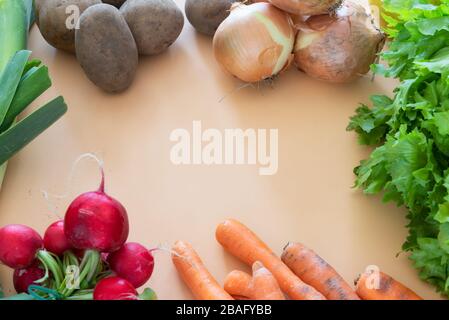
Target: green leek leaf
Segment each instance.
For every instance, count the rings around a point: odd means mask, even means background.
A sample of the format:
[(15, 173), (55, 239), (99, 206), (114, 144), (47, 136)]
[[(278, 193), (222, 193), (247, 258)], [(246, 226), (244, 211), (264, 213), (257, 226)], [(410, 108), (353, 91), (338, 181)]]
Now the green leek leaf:
[(13, 55), (18, 51), (26, 48), (28, 32), (30, 23), (30, 18), (33, 6), (33, 0), (0, 0), (0, 73), (2, 72)]
[(31, 52), (25, 50), (21, 50), (14, 55), (6, 66), (0, 78), (0, 84), (1, 82), (0, 91), (0, 126), (3, 122), (4, 118), (6, 115), (12, 100), (13, 100), (16, 90), (21, 78)]
[(4, 132), (0, 134), (0, 165), (7, 161), (11, 157), (35, 138), (50, 126), (63, 115), (67, 112), (67, 107), (64, 100), (61, 96), (56, 98), (31, 114)]
[(32, 102), (51, 86), (51, 81), (48, 74), (48, 68), (45, 66), (40, 66), (38, 67), (34, 67), (27, 72), (18, 85), (16, 93), (11, 103), (8, 111), (0, 128), (0, 133), (4, 131), (10, 127), (14, 121), (15, 118)]
[(39, 67), (41, 65), (41, 61), (37, 59), (32, 59), (34, 60), (29, 60), (26, 65), (23, 72), (23, 76), (22, 78), (26, 76), (28, 72), (29, 71), (35, 67)]

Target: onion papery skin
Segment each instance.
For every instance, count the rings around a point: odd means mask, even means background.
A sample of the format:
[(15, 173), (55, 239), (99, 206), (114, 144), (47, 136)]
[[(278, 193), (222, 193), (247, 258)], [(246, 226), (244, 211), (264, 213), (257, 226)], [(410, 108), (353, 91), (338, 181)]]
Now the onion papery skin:
[(261, 2), (248, 5), (236, 4), (232, 7), (230, 15), (220, 25), (215, 34), (213, 41), (214, 52), (216, 59), (229, 73), (246, 82), (256, 82), (273, 77), (288, 67), (291, 61), (295, 37), (295, 30), (290, 16), (268, 3)]
[(298, 31), (294, 52), (294, 60), (297, 67), (312, 77), (322, 80), (335, 83), (344, 83), (352, 81), (369, 71), (371, 65), (375, 60), (385, 41), (385, 36), (376, 26), (364, 7), (346, 0), (334, 15), (321, 15), (308, 18), (305, 25)]
[(342, 0), (269, 0), (270, 3), (284, 11), (297, 15), (310, 16), (330, 13), (338, 7)]

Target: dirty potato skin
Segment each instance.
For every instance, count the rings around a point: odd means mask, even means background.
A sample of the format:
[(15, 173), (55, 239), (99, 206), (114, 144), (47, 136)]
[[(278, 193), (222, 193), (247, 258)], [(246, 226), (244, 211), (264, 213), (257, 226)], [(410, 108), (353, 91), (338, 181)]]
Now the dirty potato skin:
[(39, 15), (40, 7), (41, 9), (43, 2), (44, 4), (46, 0), (34, 0), (33, 5), (34, 3), (35, 20), (38, 25), (39, 23)]
[(75, 24), (73, 18), (72, 12), (66, 13), (67, 6), (72, 5), (78, 6), (81, 15), (88, 7), (96, 4), (100, 4), (101, 0), (39, 0), (35, 2), (36, 9), (36, 21), (42, 35), (47, 42), (52, 46), (59, 49), (73, 53), (75, 52), (74, 38), (75, 36), (75, 29), (71, 29), (67, 28), (66, 23), (67, 19), (72, 19), (68, 22)]
[(76, 30), (75, 38), (76, 48), (76, 54), (81, 66), (90, 80), (99, 87), (108, 92), (119, 92), (124, 90), (130, 86), (134, 78), (138, 63), (138, 54), (136, 45), (131, 32), (123, 17), (118, 9), (111, 5), (105, 4), (99, 4), (89, 8), (80, 16), (80, 28)]
[(209, 0), (186, 0), (185, 6), (185, 10), (187, 18), (194, 28), (199, 32), (210, 36), (214, 35), (218, 27), (225, 18), (228, 17), (232, 3), (236, 2), (238, 0), (217, 0), (213, 1)]
[(181, 32), (184, 24), (184, 17), (182, 12), (177, 6), (175, 2), (171, 0), (127, 0), (120, 10), (129, 26), (137, 45), (139, 53), (143, 55), (153, 55), (158, 54), (164, 51), (177, 39)]
[(101, 2), (108, 4), (110, 4), (118, 8), (120, 8), (126, 0), (104, 0)]

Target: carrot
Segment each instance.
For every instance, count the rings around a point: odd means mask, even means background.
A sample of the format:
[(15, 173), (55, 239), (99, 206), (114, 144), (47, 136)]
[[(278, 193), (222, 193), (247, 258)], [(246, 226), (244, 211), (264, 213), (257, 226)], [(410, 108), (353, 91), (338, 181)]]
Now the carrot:
[(218, 283), (209, 272), (206, 268), (198, 255), (189, 243), (182, 241), (177, 241), (172, 248), (173, 253), (172, 256), (172, 260), (178, 272), (197, 300), (234, 300)]
[(256, 261), (253, 265), (253, 273), (252, 286), (253, 292), (251, 298), (255, 300), (285, 300), (285, 297), (281, 290), (277, 281), (269, 270), (263, 266), (262, 262)]
[(306, 283), (312, 286), (322, 293), (327, 299), (332, 300), (360, 300), (360, 299), (351, 287), (331, 266), (312, 250), (299, 243), (289, 243), (284, 249), (281, 259), (298, 277)]
[(254, 233), (241, 223), (235, 220), (229, 219), (220, 224), (217, 228), (216, 233), (216, 239), (226, 250), (251, 267), (254, 262), (259, 261), (269, 270), (270, 270), (278, 282), (282, 290), (289, 295), (290, 298), (296, 300), (325, 300), (324, 296), (312, 287), (306, 284), (302, 281), (272, 252), (270, 248), (257, 237)]
[(364, 272), (356, 281), (356, 291), (362, 300), (421, 300), (423, 299), (410, 289), (383, 272), (376, 273), (372, 272)]
[(230, 294), (235, 297), (254, 300), (285, 300), (285, 297), (280, 288), (276, 280), (270, 271), (264, 267), (261, 263), (257, 261), (253, 265), (253, 275), (252, 277), (248, 274), (244, 272), (236, 270), (232, 271), (225, 279), (224, 286), (225, 290)]
[(224, 281), (224, 287), (225, 291), (235, 298), (237, 297), (238, 300), (242, 299), (249, 299), (252, 294), (252, 290), (251, 286), (252, 278), (248, 273), (238, 270), (232, 270), (226, 277)]

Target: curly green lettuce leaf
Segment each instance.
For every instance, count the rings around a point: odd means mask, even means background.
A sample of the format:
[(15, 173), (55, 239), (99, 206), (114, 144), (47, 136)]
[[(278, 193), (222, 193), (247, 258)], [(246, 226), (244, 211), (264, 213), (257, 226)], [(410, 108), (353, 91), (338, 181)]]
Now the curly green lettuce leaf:
[(359, 143), (375, 147), (368, 158), (361, 161), (359, 166), (354, 169), (356, 176), (355, 186), (361, 188), (367, 194), (383, 193), (383, 201), (392, 201), (407, 208), (408, 229), (409, 233), (402, 249), (410, 252), (410, 256), (422, 279), (436, 286), (437, 290), (449, 296), (449, 0), (432, 1), (422, 0), (384, 0), (385, 18), (388, 24), (386, 31), (393, 39), (386, 50), (381, 55), (386, 64), (373, 65), (372, 70), (376, 74), (399, 79), (401, 83), (394, 89), (392, 98), (385, 95), (372, 95), (370, 105), (360, 104), (346, 129), (357, 132)]
[(448, 79), (449, 73), (449, 47), (445, 47), (436, 52), (430, 59), (423, 61), (419, 61), (415, 62), (415, 65), (425, 68), (427, 71), (441, 74), (443, 78)]
[(449, 288), (448, 276), (449, 274), (449, 255), (442, 250), (437, 239), (431, 238), (419, 238), (417, 248), (412, 253), (410, 257), (413, 262), (414, 260), (414, 266), (420, 271), (419, 274), (420, 278), (436, 286), (439, 291), (447, 292)]

